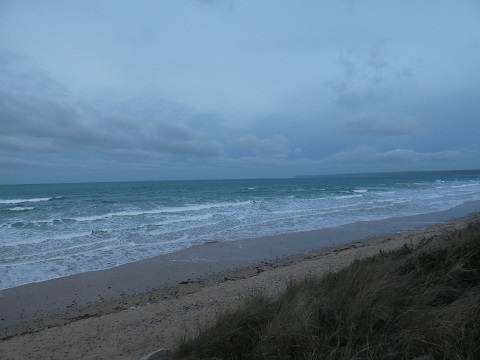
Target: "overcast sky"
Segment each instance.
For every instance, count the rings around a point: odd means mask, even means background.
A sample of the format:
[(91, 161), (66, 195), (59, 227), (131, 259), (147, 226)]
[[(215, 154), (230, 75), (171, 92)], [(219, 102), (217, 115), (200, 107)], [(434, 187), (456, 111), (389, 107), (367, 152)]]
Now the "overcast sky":
[(308, 174), (480, 168), (480, 1), (433, 1), (206, 0), (74, 1), (0, 0), (0, 183), (232, 178), (283, 177)]

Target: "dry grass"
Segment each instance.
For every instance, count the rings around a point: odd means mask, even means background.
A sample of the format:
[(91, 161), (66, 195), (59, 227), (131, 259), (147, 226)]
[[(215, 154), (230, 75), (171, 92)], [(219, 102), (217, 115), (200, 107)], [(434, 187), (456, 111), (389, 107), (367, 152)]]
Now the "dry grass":
[(173, 358), (181, 359), (416, 359), (480, 359), (480, 224), (470, 224), (467, 229), (444, 236), (424, 240), (418, 248), (412, 249), (406, 246), (394, 252), (382, 253), (368, 259), (356, 261), (341, 271), (319, 278), (307, 278), (299, 282), (291, 282), (284, 293), (274, 299), (259, 295), (250, 298), (238, 309), (220, 314), (215, 325), (201, 330), (195, 338), (181, 340)]

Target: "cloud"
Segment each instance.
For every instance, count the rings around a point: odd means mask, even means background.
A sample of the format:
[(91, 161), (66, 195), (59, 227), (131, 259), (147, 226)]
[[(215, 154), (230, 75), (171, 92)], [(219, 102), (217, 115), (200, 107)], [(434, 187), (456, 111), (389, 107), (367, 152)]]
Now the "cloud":
[(62, 151), (61, 147), (52, 143), (51, 141), (47, 139), (37, 138), (29, 136), (6, 136), (0, 135), (0, 151), (16, 153), (27, 152), (31, 152), (36, 153), (40, 152), (47, 153), (52, 153)]
[(261, 139), (254, 135), (251, 134), (247, 135), (243, 135), (239, 137), (230, 138), (229, 144), (232, 148), (244, 156), (253, 155), (262, 158), (281, 158), (286, 157), (289, 151), (287, 145), (288, 141), (283, 135), (275, 135), (271, 137)]
[(359, 136), (389, 137), (396, 136), (412, 135), (418, 130), (420, 126), (418, 122), (414, 117), (410, 116), (401, 117), (400, 116), (384, 114), (386, 115), (373, 114), (371, 115), (363, 115), (348, 119), (343, 124), (343, 131), (348, 134)]
[(376, 150), (372, 147), (363, 145), (354, 149), (344, 150), (331, 155), (323, 159), (324, 162), (337, 163), (345, 163), (368, 162), (373, 161), (377, 154)]
[(351, 149), (339, 152), (329, 156), (321, 161), (328, 163), (340, 163), (346, 166), (353, 164), (374, 164), (379, 165), (386, 164), (395, 166), (399, 164), (405, 164), (411, 166), (415, 166), (415, 164), (420, 164), (424, 165), (429, 163), (437, 165), (443, 162), (447, 162), (454, 165), (456, 161), (461, 160), (469, 151), (465, 150), (461, 151), (457, 150), (434, 152), (418, 152), (411, 149), (395, 149), (382, 152), (370, 146), (362, 145), (354, 149)]
[(399, 61), (398, 56), (388, 47), (384, 41), (373, 45), (367, 50), (363, 49), (359, 50), (353, 50), (342, 52), (337, 62), (337, 73), (327, 81), (327, 87), (332, 91), (335, 104), (340, 108), (352, 109), (357, 108), (384, 100), (403, 87), (408, 81), (412, 81), (415, 73), (409, 61)]
[(231, 9), (234, 7), (234, 1), (232, 0), (191, 0), (195, 3), (198, 3), (211, 6), (221, 7), (225, 7)]
[(34, 168), (36, 170), (41, 169), (45, 169), (53, 166), (52, 162), (45, 162), (25, 159), (17, 157), (0, 157), (0, 166), (4, 169), (30, 168)]
[[(83, 180), (133, 178), (171, 178), (291, 176), (301, 173), (346, 172), (397, 168), (478, 167), (478, 159), (479, 105), (478, 29), (478, 2), (442, 3), (419, 2), (357, 6), (350, 1), (330, 2), (199, 0), (163, 2), (148, 0), (141, 6), (122, 0), (116, 1), (113, 8), (109, 2), (64, 2), (53, 8), (31, 0), (0, 3), (0, 162), (16, 158), (17, 169), (28, 164), (51, 164), (58, 171), (48, 179), (59, 181), (78, 168)], [(29, 179), (43, 176), (38, 167), (31, 165)], [(0, 171), (0, 178), (7, 174), (4, 166)], [(15, 173), (12, 169), (10, 181), (15, 182)]]
[(207, 133), (195, 130), (185, 124), (180, 124), (168, 122), (159, 122), (156, 124), (157, 132), (153, 134), (149, 140), (153, 148), (163, 152), (200, 157), (214, 157), (223, 155), (223, 147), (221, 143), (211, 138)]
[(9, 93), (15, 95), (28, 96), (33, 96), (41, 98), (63, 98), (69, 94), (64, 85), (54, 79), (44, 70), (39, 67), (28, 57), (24, 55), (10, 51), (0, 47), (0, 75), (1, 83), (0, 87)]
[(223, 147), (221, 143), (213, 138), (207, 133), (203, 131), (197, 130), (186, 124), (179, 122), (169, 121), (153, 118), (144, 119), (140, 118), (110, 117), (106, 122), (98, 121), (98, 124), (101, 128), (96, 136), (103, 145), (97, 144), (100, 147), (104, 147), (113, 151), (135, 154), (136, 153), (145, 155), (150, 153), (151, 156), (164, 155), (181, 155), (199, 157), (223, 156)]
[(415, 161), (418, 161), (423, 154), (419, 154), (414, 151), (410, 149), (395, 149), (393, 150), (376, 154), (377, 160), (389, 163), (403, 163)]
[(36, 138), (57, 138), (68, 137), (68, 134), (77, 135), (81, 130), (78, 122), (77, 112), (70, 104), (57, 101), (18, 95), (14, 94), (10, 94), (0, 89), (0, 116), (2, 119), (2, 131), (4, 135), (15, 136), (28, 136)]
[(184, 122), (187, 112), (177, 104), (170, 104), (166, 102), (137, 99), (133, 101), (114, 103), (107, 106), (101, 102), (92, 102), (79, 98), (72, 98), (66, 90), (59, 94), (63, 87), (49, 78), (47, 72), (35, 71), (34, 83), (36, 87), (43, 86), (43, 90), (37, 92), (21, 91), (22, 87), (32, 84), (32, 76), (27, 84), (23, 80), (23, 74), (31, 72), (30, 64), (26, 61), (25, 68), (12, 68), (11, 60), (14, 56), (7, 53), (0, 62), (1, 73), (8, 73), (8, 80), (0, 85), (0, 115), (2, 130), (0, 141), (0, 149), (5, 151), (25, 153), (31, 152), (36, 154), (41, 153), (62, 152), (67, 156), (91, 153), (96, 157), (113, 153), (127, 153), (155, 157), (160, 154), (165, 155), (202, 157), (223, 156), (223, 145), (211, 137), (206, 131), (198, 130)]

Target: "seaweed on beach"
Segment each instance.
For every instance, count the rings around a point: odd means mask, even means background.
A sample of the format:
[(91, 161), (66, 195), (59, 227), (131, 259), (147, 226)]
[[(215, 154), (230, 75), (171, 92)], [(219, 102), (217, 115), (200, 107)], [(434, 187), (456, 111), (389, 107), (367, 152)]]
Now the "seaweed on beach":
[(194, 338), (182, 339), (173, 356), (177, 359), (432, 359), (479, 359), (480, 353), (480, 224), (470, 224), (466, 229), (424, 240), (418, 247), (412, 248), (406, 245), (399, 250), (387, 253), (382, 252), (370, 258), (355, 261), (343, 270), (320, 277), (308, 277), (300, 281), (291, 281), (284, 293), (274, 299), (258, 294), (236, 309), (221, 313), (214, 325), (200, 330)]

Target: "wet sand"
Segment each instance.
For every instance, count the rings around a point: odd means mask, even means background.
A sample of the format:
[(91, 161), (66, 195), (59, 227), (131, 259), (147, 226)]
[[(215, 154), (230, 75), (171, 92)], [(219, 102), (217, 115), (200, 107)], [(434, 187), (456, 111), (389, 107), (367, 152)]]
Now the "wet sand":
[(217, 312), (240, 303), (245, 297), (258, 292), (273, 294), (283, 289), (290, 278), (300, 278), (310, 274), (322, 274), (344, 267), (356, 259), (397, 248), (406, 243), (413, 244), (426, 237), (463, 227), (471, 221), (480, 221), (480, 215), (468, 215), (480, 212), (480, 202), (472, 202), (444, 212), (359, 223), (309, 232), (230, 242), (209, 243), (180, 252), (156, 257), (106, 270), (81, 274), (0, 291), (0, 359), (105, 359), (109, 358), (136, 359), (160, 347), (172, 347), (179, 336), (193, 334), (199, 324), (211, 323)]

